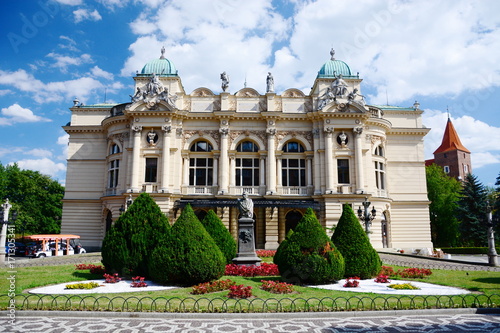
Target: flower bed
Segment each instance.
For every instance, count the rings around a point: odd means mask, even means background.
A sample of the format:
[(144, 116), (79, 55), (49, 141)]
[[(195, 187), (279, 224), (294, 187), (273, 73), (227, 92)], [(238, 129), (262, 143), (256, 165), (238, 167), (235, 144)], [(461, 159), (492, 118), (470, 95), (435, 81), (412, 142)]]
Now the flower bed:
[(358, 277), (350, 277), (346, 279), (346, 282), (343, 286), (343, 287), (348, 288), (352, 288), (357, 287), (359, 286), (359, 282), (360, 278)]
[(393, 268), (389, 266), (382, 266), (382, 271), (381, 269), (380, 275), (386, 275), (389, 277), (394, 277), (398, 276), (402, 278), (422, 278), (426, 276), (432, 275), (432, 271), (430, 269), (416, 268), (408, 268), (394, 272)]
[(402, 284), (392, 284), (387, 287), (398, 290), (417, 290), (421, 289), (415, 286), (410, 283), (406, 283)]
[(256, 250), (256, 253), (258, 257), (265, 258), (274, 257), (275, 253), (276, 255), (276, 250)]
[(227, 296), (230, 298), (248, 298), (253, 296), (252, 293), (252, 287), (250, 286), (238, 285), (234, 285), (230, 287), (230, 291)]
[(280, 294), (288, 294), (294, 292), (294, 285), (287, 283), (283, 282), (279, 282), (267, 280), (261, 280), (262, 284), (261, 289), (262, 289), (271, 293)]
[(387, 275), (379, 274), (375, 280), (374, 281), (374, 282), (381, 283), (389, 283), (390, 281)]
[(119, 273), (114, 273), (116, 274), (104, 274), (103, 276), (105, 279), (105, 283), (116, 283), (121, 281), (121, 279), (118, 274)]
[(280, 275), (277, 264), (262, 263), (260, 266), (252, 265), (248, 266), (238, 265), (232, 264), (226, 265), (225, 275), (234, 276), (254, 277), (255, 276), (278, 276)]
[(95, 274), (101, 275), (105, 273), (105, 269), (102, 265), (86, 264), (78, 264), (74, 266), (76, 266), (76, 270), (90, 270), (90, 273)]
[(79, 283), (69, 284), (65, 286), (65, 289), (92, 289), (96, 288), (100, 286), (99, 283), (95, 282), (88, 282), (84, 283)]
[(146, 282), (144, 277), (136, 276), (137, 277), (133, 277), (132, 280), (131, 287), (146, 287), (148, 286)]
[(229, 279), (225, 279), (227, 280), (218, 280), (210, 282), (202, 283), (192, 287), (191, 295), (192, 294), (197, 295), (226, 290), (229, 290), (231, 286), (235, 286), (235, 282)]

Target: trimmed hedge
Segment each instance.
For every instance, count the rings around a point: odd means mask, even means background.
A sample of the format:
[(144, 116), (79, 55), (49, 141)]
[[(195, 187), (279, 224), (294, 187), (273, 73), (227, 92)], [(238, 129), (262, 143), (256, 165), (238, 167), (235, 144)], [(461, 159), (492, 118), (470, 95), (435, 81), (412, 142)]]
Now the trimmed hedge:
[(201, 222), (205, 229), (210, 234), (221, 251), (226, 259), (226, 264), (232, 264), (232, 259), (236, 257), (237, 250), (237, 246), (236, 242), (228, 230), (224, 225), (220, 219), (213, 210), (209, 210), (209, 211), (205, 217)]
[(354, 212), (349, 204), (344, 204), (342, 214), (332, 236), (331, 240), (342, 254), (345, 261), (345, 270), (344, 277), (351, 277), (356, 276), (362, 279), (366, 279), (376, 276), (380, 272), (382, 263), (378, 254), (371, 244), (369, 239)]
[(283, 240), (278, 249), (273, 262), (277, 264), (283, 281), (295, 284), (321, 284), (336, 281), (342, 278), (344, 274), (344, 260), (341, 254), (335, 247), (320, 224), (311, 208), (308, 208), (306, 212), (292, 233), (288, 233), (287, 238)]
[(168, 234), (160, 242), (152, 254), (149, 269), (149, 273), (153, 280), (162, 283), (171, 283), (188, 286), (219, 279), (224, 273), (225, 269), (225, 258), (217, 245), (198, 219), (190, 205), (187, 205)]
[(101, 252), (102, 252), (102, 262), (108, 272), (113, 273), (118, 273), (122, 276), (148, 276), (148, 262), (152, 252), (162, 238), (169, 232), (170, 226), (168, 219), (161, 211), (159, 207), (149, 194), (141, 193), (132, 204), (117, 220), (107, 233), (103, 241)]

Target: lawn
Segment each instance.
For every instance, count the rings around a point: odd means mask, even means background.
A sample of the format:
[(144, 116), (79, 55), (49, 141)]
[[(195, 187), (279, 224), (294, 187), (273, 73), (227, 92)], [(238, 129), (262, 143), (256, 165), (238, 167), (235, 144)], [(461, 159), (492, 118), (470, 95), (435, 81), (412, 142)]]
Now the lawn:
[[(161, 291), (148, 291), (147, 287), (135, 293), (64, 295), (59, 296), (49, 295), (33, 295), (28, 293), (27, 289), (53, 284), (102, 278), (102, 276), (91, 274), (86, 270), (82, 271), (75, 270), (75, 264), (66, 265), (35, 267), (20, 267), (16, 269), (16, 308), (21, 309), (59, 309), (133, 311), (205, 312), (314, 311), (378, 310), (387, 309), (439, 308), (462, 307), (497, 307), (500, 302), (500, 272), (472, 271), (432, 270), (432, 276), (414, 280), (467, 289), (474, 293), (458, 296), (419, 296), (385, 295), (370, 293), (358, 293), (347, 291), (332, 291), (295, 285), (295, 292), (291, 294), (273, 294), (260, 289), (261, 280), (279, 280), (279, 277), (251, 277), (225, 276), (220, 279), (232, 279), (235, 283), (252, 287), (253, 298), (245, 299), (231, 299), (227, 297), (228, 291), (217, 292), (201, 295), (192, 295), (192, 287)], [(0, 308), (6, 310), (9, 300), (9, 279), (0, 279)], [(2, 276), (9, 276), (7, 268), (1, 268)], [(396, 270), (404, 267), (391, 266)]]

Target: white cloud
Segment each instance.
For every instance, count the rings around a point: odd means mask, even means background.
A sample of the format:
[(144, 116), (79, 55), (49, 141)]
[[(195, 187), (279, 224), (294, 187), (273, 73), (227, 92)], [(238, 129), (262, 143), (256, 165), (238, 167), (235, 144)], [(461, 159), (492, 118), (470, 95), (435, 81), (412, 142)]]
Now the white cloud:
[(97, 21), (101, 20), (102, 18), (98, 11), (94, 9), (92, 12), (87, 9), (82, 8), (74, 11), (73, 12), (75, 20), (75, 23), (78, 23), (84, 21), (84, 20)]
[(36, 148), (26, 152), (26, 154), (38, 157), (46, 157), (48, 158), (53, 156), (52, 152), (46, 149)]
[(57, 142), (58, 145), (60, 145), (62, 150), (61, 155), (59, 155), (58, 159), (66, 161), (68, 154), (68, 148), (69, 138), (69, 134), (66, 133), (58, 137)]
[(113, 74), (103, 70), (97, 66), (95, 66), (90, 70), (92, 75), (95, 77), (101, 77), (106, 79), (113, 80), (114, 76)]
[(64, 163), (57, 163), (48, 158), (43, 158), (39, 159), (26, 159), (20, 160), (16, 162), (21, 169), (27, 169), (31, 170), (38, 171), (43, 174), (53, 177), (57, 177), (59, 172), (63, 172), (66, 171), (66, 167)]
[(80, 50), (76, 47), (77, 43), (74, 39), (73, 39), (67, 36), (62, 35), (59, 37), (63, 42), (57, 45), (62, 49), (66, 49), (73, 52), (77, 52)]
[(84, 64), (91, 63), (93, 62), (92, 58), (90, 54), (83, 54), (78, 57), (74, 57), (66, 56), (52, 52), (46, 56), (55, 60), (55, 63), (51, 66), (58, 68), (63, 72), (67, 72), (67, 68), (70, 66), (78, 66)]
[(57, 2), (64, 5), (69, 5), (74, 6), (82, 4), (82, 0), (54, 0)]
[(0, 125), (12, 125), (16, 123), (37, 122), (49, 122), (52, 120), (45, 118), (36, 115), (29, 109), (21, 107), (19, 104), (16, 103), (8, 107), (1, 109), (1, 113), (3, 117), (0, 117)]

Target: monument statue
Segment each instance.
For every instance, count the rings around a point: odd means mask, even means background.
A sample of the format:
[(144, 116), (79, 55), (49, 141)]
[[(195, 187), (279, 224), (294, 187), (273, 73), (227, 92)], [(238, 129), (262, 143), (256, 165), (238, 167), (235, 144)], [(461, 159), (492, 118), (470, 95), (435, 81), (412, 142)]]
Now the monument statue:
[(220, 77), (222, 81), (222, 88), (223, 92), (226, 92), (229, 86), (229, 78), (225, 71), (222, 73), (221, 73)]
[(241, 216), (241, 218), (252, 218), (253, 216), (253, 206), (254, 206), (252, 198), (248, 198), (248, 195), (245, 191), (242, 195), (242, 198), (238, 199), (238, 206)]
[(268, 71), (268, 75), (266, 79), (266, 86), (267, 84), (266, 92), (274, 92), (274, 79), (271, 73), (269, 72)]

